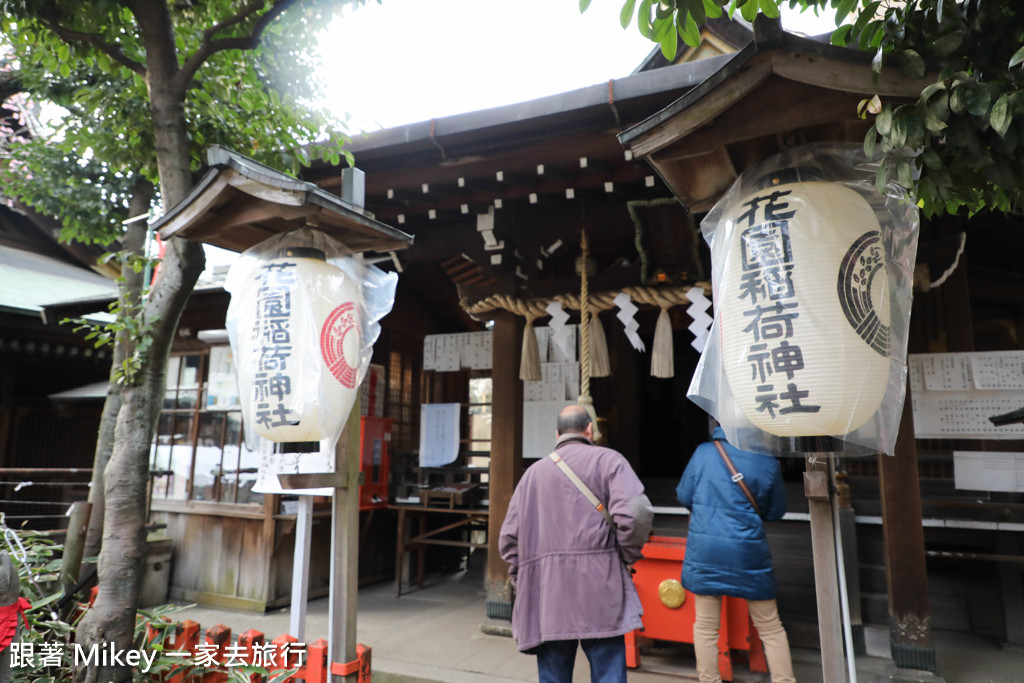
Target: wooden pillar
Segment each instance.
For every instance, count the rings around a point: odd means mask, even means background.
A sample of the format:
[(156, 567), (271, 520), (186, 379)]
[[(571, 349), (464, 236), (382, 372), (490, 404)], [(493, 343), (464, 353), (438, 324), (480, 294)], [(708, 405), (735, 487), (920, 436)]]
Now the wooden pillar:
[(491, 455), (489, 477), (489, 509), (487, 563), (485, 583), (487, 616), (491, 618), (511, 619), (512, 593), (507, 571), (507, 564), (501, 559), (498, 548), (500, 530), (515, 486), (522, 472), (522, 439), (523, 385), (518, 375), (524, 320), (510, 312), (498, 311), (495, 315), (493, 328), (492, 415)]
[[(357, 642), (356, 637), (358, 574), (360, 429), (360, 399), (357, 395), (344, 429), (337, 442), (335, 452), (335, 473), (345, 473), (347, 486), (335, 488), (332, 501), (332, 523), (330, 600), (329, 609), (330, 638), (329, 663), (345, 665), (357, 660)], [(334, 683), (345, 681), (356, 682), (357, 674), (339, 675), (332, 672), (330, 680)]]
[(878, 455), (888, 596), (890, 649), (896, 667), (935, 671), (935, 651), (933, 646), (918, 467), (909, 382), (894, 456)]
[(828, 466), (829, 453), (819, 453), (814, 457), (808, 457), (804, 476), (805, 494), (808, 502), (820, 643), (823, 680), (840, 682), (845, 680), (842, 621), (836, 548), (832, 512), (831, 473)]

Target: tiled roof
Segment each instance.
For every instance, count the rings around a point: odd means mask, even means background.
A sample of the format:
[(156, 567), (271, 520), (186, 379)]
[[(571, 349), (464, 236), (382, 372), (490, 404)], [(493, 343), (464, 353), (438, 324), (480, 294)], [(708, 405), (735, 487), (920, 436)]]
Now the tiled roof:
[(0, 308), (37, 312), (46, 304), (74, 299), (107, 295), (116, 296), (116, 283), (92, 271), (46, 256), (5, 246), (0, 246)]

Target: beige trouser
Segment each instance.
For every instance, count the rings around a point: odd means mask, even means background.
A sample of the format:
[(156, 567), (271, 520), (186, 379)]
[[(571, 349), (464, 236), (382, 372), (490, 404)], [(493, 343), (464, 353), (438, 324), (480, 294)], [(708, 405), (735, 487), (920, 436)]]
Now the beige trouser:
[[(749, 612), (762, 642), (771, 677), (771, 683), (795, 683), (788, 638), (779, 617), (775, 600), (747, 600)], [(694, 643), (699, 681), (703, 683), (721, 683), (718, 667), (718, 638), (722, 597), (695, 595), (695, 606)]]

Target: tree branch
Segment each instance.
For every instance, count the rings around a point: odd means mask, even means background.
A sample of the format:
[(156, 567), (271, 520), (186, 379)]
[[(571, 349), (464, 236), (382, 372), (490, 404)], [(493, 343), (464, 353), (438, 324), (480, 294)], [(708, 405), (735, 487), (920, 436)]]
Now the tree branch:
[(56, 3), (48, 2), (44, 11), (40, 12), (39, 17), (40, 21), (64, 41), (70, 43), (82, 43), (93, 46), (105, 53), (118, 63), (127, 68), (141, 75), (145, 75), (146, 71), (143, 64), (129, 57), (116, 45), (106, 42), (100, 35), (76, 31), (65, 26), (60, 23), (61, 15)]
[(275, 0), (271, 8), (257, 20), (252, 29), (247, 35), (229, 38), (215, 39), (214, 36), (225, 29), (238, 24), (252, 17), (264, 3), (260, 0), (255, 0), (234, 15), (206, 30), (200, 47), (185, 61), (176, 77), (180, 85), (188, 83), (203, 64), (215, 53), (227, 50), (251, 50), (259, 45), (262, 35), (269, 24), (299, 0)]

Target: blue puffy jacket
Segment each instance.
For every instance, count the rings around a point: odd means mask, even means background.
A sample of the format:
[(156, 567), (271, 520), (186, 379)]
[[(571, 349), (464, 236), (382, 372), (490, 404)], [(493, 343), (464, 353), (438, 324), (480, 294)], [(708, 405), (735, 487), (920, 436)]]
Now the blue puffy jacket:
[(712, 437), (720, 440), (757, 502), (761, 517), (753, 509), (740, 487), (733, 480), (713, 442), (707, 442), (698, 446), (684, 472), (676, 491), (679, 502), (691, 511), (682, 574), (682, 585), (691, 592), (702, 595), (724, 595), (756, 600), (775, 599), (776, 587), (771, 557), (761, 520), (778, 520), (786, 513), (786, 501), (780, 466), (776, 458), (739, 450), (729, 445), (721, 428), (716, 427)]

